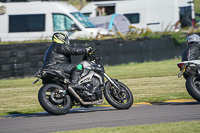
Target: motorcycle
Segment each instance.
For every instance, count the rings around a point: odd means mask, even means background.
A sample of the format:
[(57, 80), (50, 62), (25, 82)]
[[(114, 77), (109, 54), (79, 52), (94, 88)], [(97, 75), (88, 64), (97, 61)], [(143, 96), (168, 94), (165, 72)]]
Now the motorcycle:
[[(85, 89), (73, 89), (70, 85), (71, 82), (69, 74), (65, 73), (61, 70), (57, 70), (43, 69), (38, 71), (34, 76), (38, 79), (32, 83), (35, 84), (42, 78), (43, 85), (40, 89), (38, 93), (38, 99), (40, 104), (43, 108), (45, 110), (49, 113), (55, 115), (63, 115), (67, 113), (71, 108), (75, 106), (79, 106), (89, 108), (95, 106), (93, 105), (98, 105), (102, 104), (104, 100), (104, 96), (110, 105), (117, 109), (128, 109), (132, 106), (133, 102), (133, 97), (132, 93), (128, 87), (124, 84), (116, 79), (112, 79), (106, 74), (103, 66), (99, 61), (103, 58), (94, 55), (95, 50), (93, 53), (84, 55), (81, 63), (82, 67), (82, 72), (81, 77), (78, 82), (79, 85), (85, 86)], [(105, 82), (104, 76), (107, 80)]]
[(178, 68), (179, 67), (181, 72), (178, 75), (179, 79), (183, 74), (183, 76), (186, 80), (186, 87), (187, 91), (193, 98), (199, 102), (200, 102), (200, 60), (193, 60), (191, 61), (184, 61), (177, 64)]

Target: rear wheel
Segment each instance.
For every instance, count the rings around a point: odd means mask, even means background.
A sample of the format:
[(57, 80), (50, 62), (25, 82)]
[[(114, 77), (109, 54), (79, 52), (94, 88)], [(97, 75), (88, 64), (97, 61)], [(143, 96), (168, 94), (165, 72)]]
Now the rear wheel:
[(55, 84), (47, 84), (43, 86), (42, 86), (39, 91), (38, 94), (38, 99), (40, 104), (48, 113), (56, 115), (63, 115), (67, 113), (71, 108), (71, 99), (69, 95), (65, 95), (66, 91), (61, 87)]
[(124, 84), (118, 81), (115, 81), (115, 82), (118, 86), (120, 89), (120, 90), (118, 89), (113, 85), (109, 82), (108, 81), (104, 90), (104, 95), (109, 104), (110, 104), (114, 107), (118, 109), (128, 109), (132, 106), (133, 102), (133, 97), (132, 93), (128, 87)]
[(186, 88), (188, 92), (193, 98), (199, 102), (200, 102), (200, 78), (195, 76), (196, 75), (192, 75), (188, 77), (186, 81)]

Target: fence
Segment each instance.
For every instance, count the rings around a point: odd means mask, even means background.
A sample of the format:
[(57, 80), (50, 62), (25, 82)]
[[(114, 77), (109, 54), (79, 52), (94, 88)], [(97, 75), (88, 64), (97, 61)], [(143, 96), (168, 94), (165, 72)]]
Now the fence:
[[(133, 41), (129, 42), (122, 39), (97, 40), (92, 41), (80, 40), (72, 40), (71, 45), (75, 47), (88, 47), (90, 46), (97, 49), (99, 50), (95, 53), (103, 58), (102, 63), (106, 65), (113, 65), (132, 62), (156, 61), (167, 59), (171, 59), (177, 56), (180, 56), (186, 45), (178, 45), (174, 43), (173, 38), (172, 40), (170, 36), (166, 36), (161, 39), (150, 40), (150, 39), (141, 40)], [(17, 77), (33, 76), (37, 70), (41, 68), (43, 61), (44, 54), (46, 50), (50, 45), (52, 43), (29, 43), (25, 44), (20, 44), (0, 45), (0, 79), (4, 78)], [(82, 56), (72, 56), (73, 63), (77, 63), (81, 61)]]

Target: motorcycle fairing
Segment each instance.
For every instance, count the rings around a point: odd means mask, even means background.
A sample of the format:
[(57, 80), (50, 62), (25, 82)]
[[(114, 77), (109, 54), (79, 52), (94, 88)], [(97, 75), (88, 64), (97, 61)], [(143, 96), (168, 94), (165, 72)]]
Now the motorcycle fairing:
[(84, 69), (87, 69), (92, 70), (98, 73), (105, 73), (105, 71), (103, 65), (99, 64), (94, 63), (96, 62), (94, 62), (84, 61), (80, 63), (82, 64)]

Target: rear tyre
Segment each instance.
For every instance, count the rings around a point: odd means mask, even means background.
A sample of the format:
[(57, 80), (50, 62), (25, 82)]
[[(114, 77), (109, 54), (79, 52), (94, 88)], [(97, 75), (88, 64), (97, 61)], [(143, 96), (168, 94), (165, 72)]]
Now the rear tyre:
[(67, 113), (71, 108), (71, 99), (69, 95), (67, 95), (63, 96), (63, 93), (66, 93), (64, 89), (61, 87), (55, 84), (47, 84), (43, 86), (42, 86), (39, 91), (38, 94), (38, 99), (40, 104), (43, 108), (45, 110), (49, 113), (55, 115), (63, 115)]
[(109, 82), (106, 83), (106, 86), (104, 90), (104, 95), (109, 104), (116, 108), (117, 109), (128, 109), (132, 106), (133, 102), (133, 97), (132, 93), (128, 87), (124, 84), (118, 81), (115, 81), (116, 85), (117, 84), (121, 90), (119, 90)]
[(188, 77), (186, 81), (186, 88), (188, 92), (193, 98), (199, 102), (200, 102), (200, 78), (199, 78), (194, 75), (192, 75)]

